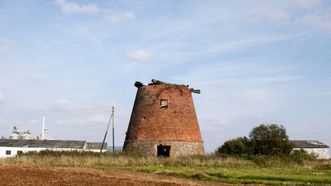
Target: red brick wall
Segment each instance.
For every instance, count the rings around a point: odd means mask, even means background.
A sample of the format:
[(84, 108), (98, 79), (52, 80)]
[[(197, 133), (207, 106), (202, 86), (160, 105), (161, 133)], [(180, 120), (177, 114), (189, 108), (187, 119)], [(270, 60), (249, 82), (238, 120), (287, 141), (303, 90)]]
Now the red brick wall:
[[(126, 137), (126, 141), (171, 141), (202, 142), (200, 131), (194, 106), (191, 91), (185, 86), (181, 86), (165, 84), (156, 84), (139, 87), (138, 89)], [(160, 107), (160, 102), (162, 98), (168, 100), (168, 109), (165, 110)]]

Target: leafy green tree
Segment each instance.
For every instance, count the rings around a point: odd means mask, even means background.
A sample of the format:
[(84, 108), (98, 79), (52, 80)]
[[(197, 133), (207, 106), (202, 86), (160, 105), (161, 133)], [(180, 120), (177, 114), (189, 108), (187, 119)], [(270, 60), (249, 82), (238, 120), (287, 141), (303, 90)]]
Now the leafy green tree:
[(216, 153), (220, 154), (237, 155), (246, 155), (251, 154), (250, 142), (248, 138), (246, 137), (238, 137), (240, 138), (233, 139), (225, 142), (222, 146), (217, 149)]
[(262, 124), (253, 128), (251, 131), (249, 135), (252, 147), (253, 153), (253, 154), (258, 155), (256, 154), (265, 155), (273, 155), (290, 154), (292, 150), (293, 146), (293, 144), (289, 141), (288, 136), (286, 133), (286, 129), (281, 125), (280, 126), (275, 124)]
[(293, 145), (289, 140), (287, 135), (286, 130), (282, 125), (270, 124), (262, 124), (253, 128), (250, 133), (249, 138), (245, 137), (241, 137), (227, 141), (220, 147), (216, 151), (217, 154), (238, 155), (240, 156), (245, 155), (262, 155), (273, 156), (286, 155), (290, 155), (291, 151), (292, 151)]

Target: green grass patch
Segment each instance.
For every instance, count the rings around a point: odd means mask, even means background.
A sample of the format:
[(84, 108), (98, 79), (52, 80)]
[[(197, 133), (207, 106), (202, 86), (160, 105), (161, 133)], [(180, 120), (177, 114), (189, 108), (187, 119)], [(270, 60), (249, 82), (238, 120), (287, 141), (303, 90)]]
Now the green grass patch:
[(0, 164), (21, 165), (35, 165), (51, 167), (78, 167), (96, 169), (106, 172), (114, 170), (119, 170), (133, 173), (138, 172), (177, 177), (194, 180), (214, 182), (217, 183), (250, 184), (263, 184), (278, 185), (282, 184), (293, 185), (331, 185), (331, 161), (322, 161), (314, 160), (295, 162), (289, 162), (289, 159), (283, 161), (276, 157), (269, 158), (263, 157), (263, 163), (259, 162), (259, 158), (248, 160), (238, 158), (210, 156), (191, 156), (175, 158), (164, 158), (150, 157), (137, 154), (119, 153), (102, 153), (80, 152), (55, 152), (48, 151), (40, 153), (30, 153), (21, 155), (14, 158), (10, 158), (1, 160)]

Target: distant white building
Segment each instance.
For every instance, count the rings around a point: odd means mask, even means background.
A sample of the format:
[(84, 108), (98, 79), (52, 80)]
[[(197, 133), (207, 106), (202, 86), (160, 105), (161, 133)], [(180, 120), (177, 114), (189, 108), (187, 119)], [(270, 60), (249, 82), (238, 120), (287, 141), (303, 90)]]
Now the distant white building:
[(34, 138), (31, 134), (29, 130), (29, 129), (21, 131), (17, 130), (16, 126), (14, 126), (13, 129), (12, 133), (9, 137), (9, 139), (22, 139), (27, 140), (34, 139)]
[(25, 130), (18, 130), (16, 126), (13, 127), (13, 130), (9, 137), (9, 139), (15, 139), (30, 140), (34, 139), (41, 140), (46, 140), (48, 139), (47, 134), (47, 129), (45, 125), (45, 116), (43, 116), (42, 123), (42, 133), (38, 136), (35, 137), (31, 135), (31, 133), (29, 129)]
[(306, 151), (308, 153), (313, 154), (317, 156), (317, 159), (329, 159), (329, 147), (321, 142), (320, 142), (316, 140), (291, 140), (291, 141), (294, 145), (293, 151), (294, 150), (298, 150), (302, 149)]
[[(101, 147), (103, 143), (95, 142), (78, 141), (62, 140), (39, 140), (31, 139), (33, 140), (21, 139), (0, 139), (0, 158), (12, 157), (18, 155), (16, 154), (31, 152), (38, 152), (46, 150), (57, 151), (81, 151), (100, 152)], [(105, 143), (102, 152), (106, 152), (107, 143)]]

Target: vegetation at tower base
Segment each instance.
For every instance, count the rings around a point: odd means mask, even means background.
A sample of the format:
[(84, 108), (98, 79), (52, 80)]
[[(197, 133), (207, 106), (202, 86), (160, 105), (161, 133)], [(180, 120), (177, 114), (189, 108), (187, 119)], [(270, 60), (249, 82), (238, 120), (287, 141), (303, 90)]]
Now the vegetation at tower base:
[(123, 147), (123, 151), (140, 153), (155, 156), (173, 156), (173, 157), (185, 155), (201, 155), (205, 153), (202, 139), (192, 97), (192, 93), (200, 94), (200, 90), (189, 88), (188, 85), (183, 85), (167, 83), (157, 80), (152, 80), (153, 82), (146, 85), (140, 82), (136, 82), (137, 92), (130, 120)]
[(286, 129), (281, 125), (273, 124), (262, 124), (258, 126), (253, 128), (249, 134), (249, 138), (245, 137), (241, 137), (227, 141), (220, 147), (216, 150), (216, 154), (221, 155), (239, 156), (250, 159), (254, 159), (263, 163), (264, 159), (272, 156), (276, 156), (286, 158), (290, 158), (297, 162), (301, 162), (307, 159), (314, 159), (315, 157), (309, 154), (304, 151), (296, 151), (292, 152), (293, 144), (289, 141), (288, 136), (286, 133)]

